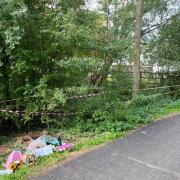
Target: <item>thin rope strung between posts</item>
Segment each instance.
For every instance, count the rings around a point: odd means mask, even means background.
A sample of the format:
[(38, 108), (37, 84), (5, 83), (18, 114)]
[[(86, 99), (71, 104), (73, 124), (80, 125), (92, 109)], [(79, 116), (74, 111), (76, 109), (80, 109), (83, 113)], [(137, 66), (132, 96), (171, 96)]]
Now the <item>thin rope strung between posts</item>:
[(8, 99), (0, 100), (0, 103), (6, 103), (13, 102), (21, 100), (33, 98), (37, 98), (39, 96), (28, 96), (30, 97), (25, 97), (14, 99)]
[(180, 85), (174, 85), (172, 86), (165, 86), (152, 88), (140, 89), (140, 91), (152, 90), (159, 89), (163, 89), (171, 87), (179, 87)]
[[(91, 97), (100, 96), (106, 93), (107, 92), (104, 92), (100, 93), (95, 93), (83, 95), (68, 97), (67, 100), (79, 99)], [(28, 96), (30, 97), (16, 98), (18, 99), (4, 100), (0, 100), (0, 104), (12, 102), (17, 102), (15, 101), (27, 99), (41, 97), (39, 96)]]
[[(67, 113), (55, 112), (29, 112), (30, 115), (34, 115), (36, 116), (41, 115), (41, 116), (45, 115), (52, 116), (72, 116), (82, 113), (80, 112), (71, 112)], [(0, 112), (5, 113), (15, 114), (18, 115), (22, 115), (26, 113), (26, 111), (14, 111), (10, 110), (0, 109)], [(176, 91), (172, 91), (172, 92), (160, 94), (155, 94), (155, 96), (161, 96), (170, 94), (178, 92)], [(102, 95), (102, 93), (97, 93), (100, 95)], [(75, 97), (70, 97), (73, 98), (77, 98)], [(92, 94), (91, 94), (92, 96), (94, 95)], [(105, 93), (104, 91), (103, 94)]]
[[(54, 116), (71, 116), (81, 113), (79, 112), (71, 112), (67, 113), (55, 112), (31, 112), (28, 114), (38, 116), (38, 115), (42, 115), (43, 117), (43, 115)], [(22, 115), (26, 113), (26, 111), (14, 111), (10, 110), (0, 109), (0, 112), (8, 113), (11, 114)]]
[[(119, 90), (120, 91), (116, 91), (112, 90), (114, 91), (109, 91), (98, 93), (94, 93), (83, 95), (72, 96), (67, 98), (67, 100), (80, 99), (84, 98), (93, 97), (99, 96), (112, 92), (122, 92)], [(33, 98), (37, 98), (41, 96), (28, 96), (30, 97), (26, 97), (14, 99), (0, 100), (0, 104), (3, 103), (14, 102), (20, 100), (28, 99)]]
[[(67, 98), (67, 100), (80, 99), (84, 98), (93, 97), (100, 96), (108, 93), (112, 91), (107, 92), (109, 91), (105, 92), (99, 93), (94, 93), (83, 95), (72, 96)], [(25, 97), (14, 99), (0, 100), (0, 104), (6, 103), (15, 102), (19, 100), (29, 99), (32, 98), (37, 98), (41, 96), (28, 96), (30, 97)], [(180, 85), (175, 85), (173, 86), (166, 86), (151, 88), (144, 89), (140, 89), (140, 91), (145, 91), (149, 90), (162, 89), (172, 87), (176, 87), (180, 86)], [(113, 90), (112, 92), (114, 92)]]
[(10, 110), (0, 109), (0, 112), (4, 113), (8, 113), (13, 114), (20, 115), (26, 112), (22, 111), (14, 111)]
[(74, 96), (67, 98), (71, 100), (72, 99), (78, 99), (91, 97), (100, 96), (108, 92), (103, 92), (101, 93), (94, 93), (85, 95), (75, 96)]

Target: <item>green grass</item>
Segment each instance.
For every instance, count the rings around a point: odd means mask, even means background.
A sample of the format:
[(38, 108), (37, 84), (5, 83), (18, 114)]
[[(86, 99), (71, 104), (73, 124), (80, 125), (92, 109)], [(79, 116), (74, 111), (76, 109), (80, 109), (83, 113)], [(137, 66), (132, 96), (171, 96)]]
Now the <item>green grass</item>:
[[(81, 151), (86, 151), (97, 146), (98, 145), (107, 143), (118, 138), (123, 137), (129, 132), (128, 129), (126, 131), (114, 132), (106, 132), (102, 133), (92, 132), (83, 132), (81, 133), (75, 129), (71, 129), (62, 131), (62, 134), (65, 139), (69, 139), (70, 140), (75, 141), (75, 145), (72, 151), (71, 152), (67, 152), (59, 153), (58, 152), (54, 153), (49, 156), (38, 158), (35, 165), (31, 166), (24, 166), (13, 174), (12, 175), (0, 177), (1, 180), (23, 180), (27, 178), (25, 177), (31, 176), (29, 175), (34, 176), (38, 175), (40, 171), (45, 170), (45, 168), (51, 167), (57, 164), (65, 159), (70, 156)], [(155, 104), (154, 106), (150, 105), (143, 105), (139, 107), (137, 107), (137, 109), (135, 104), (135, 109), (136, 113), (132, 116), (132, 111), (130, 111), (130, 115), (129, 117), (140, 117), (142, 118), (148, 116), (147, 118), (149, 119), (149, 117), (154, 120), (163, 117), (172, 113), (179, 113), (180, 111), (180, 101), (178, 100), (174, 101), (168, 100), (169, 101), (164, 101), (164, 103), (160, 102)], [(132, 129), (136, 129), (134, 128), (139, 127), (142, 125), (147, 124), (147, 122), (152, 122), (150, 121), (143, 121), (143, 123), (138, 124), (134, 126), (132, 126)], [(51, 128), (50, 133), (52, 133), (57, 130), (52, 129)], [(144, 116), (143, 112), (146, 112), (145, 116)], [(3, 139), (3, 142), (5, 142), (5, 139)]]
[(124, 132), (118, 133), (112, 133), (109, 132), (98, 135), (97, 135), (93, 138), (88, 138), (82, 142), (76, 144), (72, 150), (71, 152), (66, 151), (62, 153), (58, 152), (51, 154), (51, 155), (38, 158), (34, 166), (24, 166), (20, 169), (15, 172), (14, 174), (6, 176), (1, 177), (2, 180), (22, 180), (26, 179), (26, 177), (31, 175), (35, 176), (36, 175), (46, 167), (47, 168), (52, 166), (65, 159), (71, 154), (74, 152), (82, 151), (83, 150), (87, 150), (94, 147), (95, 146), (105, 143), (107, 143), (113, 140), (124, 136), (125, 134)]
[(161, 109), (157, 112), (153, 114), (153, 119), (157, 119), (162, 118), (162, 117), (167, 115), (170, 114), (176, 113), (180, 113), (180, 103), (176, 104), (172, 106), (166, 106)]

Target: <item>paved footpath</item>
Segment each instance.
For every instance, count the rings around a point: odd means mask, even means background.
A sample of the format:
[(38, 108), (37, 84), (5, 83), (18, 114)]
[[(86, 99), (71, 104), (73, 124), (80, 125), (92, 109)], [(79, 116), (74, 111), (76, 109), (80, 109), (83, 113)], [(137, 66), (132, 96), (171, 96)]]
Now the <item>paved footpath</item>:
[(129, 135), (123, 139), (117, 140), (98, 149), (88, 153), (57, 168), (53, 170), (47, 174), (37, 178), (37, 180), (180, 180), (180, 114), (178, 116), (164, 120), (153, 123), (144, 128), (138, 130), (132, 134)]

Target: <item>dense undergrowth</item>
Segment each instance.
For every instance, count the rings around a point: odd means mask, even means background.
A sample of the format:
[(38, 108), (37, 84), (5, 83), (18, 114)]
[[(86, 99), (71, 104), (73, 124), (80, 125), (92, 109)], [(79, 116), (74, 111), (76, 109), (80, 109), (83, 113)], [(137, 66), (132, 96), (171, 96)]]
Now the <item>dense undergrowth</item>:
[(158, 114), (164, 113), (164, 108), (168, 108), (175, 107), (179, 108), (180, 104), (180, 100), (177, 99), (160, 97), (155, 95), (147, 96), (141, 95), (132, 100), (126, 101), (121, 101), (117, 99), (111, 100), (106, 99), (112, 97), (105, 97), (105, 100), (100, 99), (95, 101), (94, 99), (85, 102), (80, 104), (78, 108), (83, 111), (73, 119), (66, 119), (62, 120), (59, 124), (65, 129), (74, 128), (78, 133), (95, 132), (93, 133), (114, 132), (120, 132), (132, 129), (137, 126), (143, 124), (147, 124), (153, 120), (153, 115), (157, 113)]
[[(106, 143), (112, 140), (125, 135), (128, 131), (140, 126), (147, 124), (151, 122), (156, 119), (173, 112), (180, 112), (180, 99), (175, 99), (169, 98), (159, 97), (152, 95), (154, 96), (140, 96), (130, 101), (125, 102), (117, 101), (111, 101), (111, 103), (104, 104), (104, 106), (94, 103), (95, 112), (88, 111), (89, 107), (93, 105), (93, 99), (91, 105), (90, 101), (87, 106), (83, 108), (83, 112), (80, 115), (73, 119), (65, 119), (57, 126), (53, 126), (49, 129), (49, 134), (52, 134), (56, 132), (60, 132), (63, 138), (67, 140), (73, 141), (75, 144), (73, 151), (86, 150), (103, 143)], [(38, 173), (43, 167), (49, 167), (69, 156), (72, 153), (66, 152), (61, 154), (59, 153), (55, 153), (52, 155), (38, 159), (35, 166), (29, 167), (25, 166), (14, 174), (9, 176), (5, 176), (0, 179), (7, 180), (13, 179), (16, 180), (22, 180), (26, 177), (30, 175), (34, 175)], [(5, 140), (2, 135), (0, 141)], [(80, 105), (83, 107), (83, 103)]]

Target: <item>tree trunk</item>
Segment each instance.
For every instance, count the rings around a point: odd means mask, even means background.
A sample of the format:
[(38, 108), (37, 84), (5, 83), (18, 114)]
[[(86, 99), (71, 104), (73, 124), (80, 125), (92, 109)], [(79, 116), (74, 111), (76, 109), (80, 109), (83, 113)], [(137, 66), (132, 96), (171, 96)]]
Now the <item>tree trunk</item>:
[(104, 64), (98, 72), (94, 73), (91, 74), (88, 78), (90, 83), (95, 86), (99, 86), (102, 85), (102, 84), (106, 79), (108, 75), (113, 62), (113, 56), (112, 58), (111, 53), (110, 51), (108, 55), (106, 52), (105, 58), (105, 62)]
[(134, 57), (134, 70), (133, 68), (134, 74), (133, 91), (133, 97), (137, 96), (138, 92), (139, 92), (140, 84), (140, 64), (141, 48), (141, 30), (142, 14), (142, 6), (143, 0), (137, 0), (136, 11), (136, 19), (135, 36), (135, 40)]

